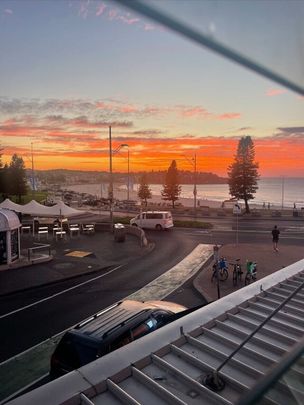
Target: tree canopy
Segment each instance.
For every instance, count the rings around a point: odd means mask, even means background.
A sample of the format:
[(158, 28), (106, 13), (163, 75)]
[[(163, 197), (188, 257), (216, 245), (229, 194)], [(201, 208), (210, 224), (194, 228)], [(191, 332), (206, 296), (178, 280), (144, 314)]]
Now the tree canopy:
[(147, 206), (147, 199), (148, 199), (152, 198), (152, 194), (148, 184), (147, 183), (147, 177), (144, 173), (140, 178), (140, 181), (138, 193), (138, 197), (143, 201), (144, 201), (146, 206)]
[(25, 168), (24, 162), (22, 157), (20, 157), (15, 153), (12, 157), (8, 170), (9, 184), (9, 194), (18, 196), (19, 204), (21, 201), (21, 196), (27, 194), (27, 184)]
[(250, 136), (245, 136), (240, 139), (234, 161), (228, 168), (228, 180), (230, 195), (235, 198), (244, 200), (246, 213), (250, 212), (249, 206), (248, 202), (253, 199), (258, 187), (257, 182), (259, 178), (258, 168), (258, 164), (255, 160), (255, 153), (253, 141)]
[(165, 182), (163, 186), (163, 190), (161, 192), (162, 198), (163, 200), (167, 200), (172, 202), (172, 207), (174, 208), (175, 203), (179, 198), (179, 196), (181, 192), (181, 187), (179, 181), (179, 177), (178, 172), (177, 165), (175, 160), (173, 160), (166, 174), (165, 178)]

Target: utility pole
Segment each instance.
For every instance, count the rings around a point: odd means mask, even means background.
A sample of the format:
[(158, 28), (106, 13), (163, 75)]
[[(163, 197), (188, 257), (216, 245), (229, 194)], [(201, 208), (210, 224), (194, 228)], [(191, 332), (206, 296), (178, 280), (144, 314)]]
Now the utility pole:
[(196, 153), (194, 156), (194, 188), (193, 192), (194, 196), (194, 214), (196, 218), (197, 200), (197, 168), (196, 161), (197, 163), (196, 157)]
[(128, 177), (127, 182), (128, 180), (127, 189), (127, 199), (129, 202), (130, 196), (130, 161), (129, 146), (128, 148)]
[(192, 164), (194, 170), (193, 187), (194, 205), (194, 215), (196, 218), (197, 210), (197, 163), (196, 152), (194, 155), (191, 159), (185, 155), (182, 156), (188, 161), (188, 162)]
[(34, 199), (35, 182), (34, 171), (34, 166), (33, 149), (33, 144), (31, 141), (31, 156), (32, 172), (32, 199)]
[(110, 176), (109, 181), (109, 190), (108, 194), (110, 206), (110, 218), (111, 232), (113, 232), (113, 181), (112, 162), (112, 143), (111, 130), (111, 126), (109, 126), (109, 172)]

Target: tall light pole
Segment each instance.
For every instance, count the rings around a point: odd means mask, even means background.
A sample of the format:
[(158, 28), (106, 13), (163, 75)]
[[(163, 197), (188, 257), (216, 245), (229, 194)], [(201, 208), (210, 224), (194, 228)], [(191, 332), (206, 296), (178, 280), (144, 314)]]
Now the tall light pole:
[(284, 206), (284, 179), (285, 181), (284, 176), (282, 176), (282, 202), (281, 207), (283, 210)]
[(33, 144), (31, 141), (31, 156), (32, 172), (32, 199), (34, 199), (35, 182), (34, 173), (34, 166), (33, 149)]
[(113, 233), (113, 181), (112, 162), (112, 143), (111, 130), (111, 126), (109, 126), (109, 171), (110, 175), (109, 182), (109, 191), (108, 195), (110, 204), (110, 218), (111, 230)]
[(130, 192), (130, 158), (129, 145), (125, 145), (128, 146), (128, 153), (127, 157), (128, 161), (128, 168), (127, 185), (127, 199), (129, 202), (130, 198), (130, 194), (129, 196)]
[(129, 196), (130, 180), (130, 162), (129, 145), (127, 144), (120, 144), (113, 152), (112, 154), (119, 153), (120, 150), (124, 147), (128, 148), (127, 161), (128, 162), (127, 165), (127, 200), (129, 200)]
[(194, 157), (190, 159), (190, 158), (185, 155), (183, 155), (189, 163), (191, 163), (193, 167), (194, 171), (194, 178), (193, 183), (194, 183), (193, 187), (194, 203), (194, 214), (196, 218), (197, 199), (197, 163), (196, 154), (194, 154)]
[(114, 195), (113, 190), (113, 172), (112, 159), (114, 154), (118, 153), (120, 149), (124, 147), (128, 147), (128, 190), (127, 188), (128, 196), (128, 200), (129, 198), (129, 145), (127, 144), (122, 144), (117, 147), (113, 152), (112, 147), (112, 143), (111, 126), (109, 126), (109, 171), (110, 175), (109, 182), (109, 196), (108, 194), (110, 205), (110, 219), (111, 229), (113, 233), (113, 229), (113, 200)]

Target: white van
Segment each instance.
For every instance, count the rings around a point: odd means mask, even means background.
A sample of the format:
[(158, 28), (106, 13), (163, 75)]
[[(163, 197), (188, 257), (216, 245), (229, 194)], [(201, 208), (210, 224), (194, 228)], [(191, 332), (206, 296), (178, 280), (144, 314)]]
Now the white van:
[(143, 212), (139, 214), (134, 218), (130, 219), (130, 225), (145, 228), (161, 230), (170, 228), (174, 226), (171, 212), (167, 211), (146, 211), (148, 212)]

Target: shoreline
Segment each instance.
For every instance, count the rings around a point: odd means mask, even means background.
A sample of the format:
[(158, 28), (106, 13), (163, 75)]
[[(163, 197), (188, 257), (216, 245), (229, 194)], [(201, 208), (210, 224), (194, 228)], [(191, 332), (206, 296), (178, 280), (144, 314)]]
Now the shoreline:
[[(79, 184), (62, 187), (62, 191), (72, 191), (80, 194), (84, 193), (92, 196), (96, 198), (102, 197), (107, 198), (107, 189), (101, 187), (101, 185), (91, 184)], [(223, 208), (222, 204), (225, 202), (224, 208), (233, 208), (234, 202), (228, 200), (215, 200), (204, 198), (197, 198), (197, 208), (212, 208), (219, 209)], [(114, 198), (121, 201), (127, 200), (127, 190), (123, 185), (114, 184), (114, 191), (113, 189)], [(170, 202), (162, 199), (161, 195), (152, 193), (152, 198), (148, 200), (148, 203), (155, 204), (161, 207), (166, 207)], [(253, 201), (248, 203), (251, 209), (272, 210), (278, 210), (282, 208), (274, 204), (270, 204), (270, 207), (259, 204)], [(181, 205), (188, 208), (194, 208), (194, 198), (181, 197), (176, 201), (177, 205)], [(137, 191), (133, 190), (129, 190), (129, 199), (140, 203), (140, 199), (138, 198)], [(244, 202), (240, 200), (239, 204), (243, 210), (244, 208)], [(289, 210), (293, 208), (287, 206), (282, 209)]]

